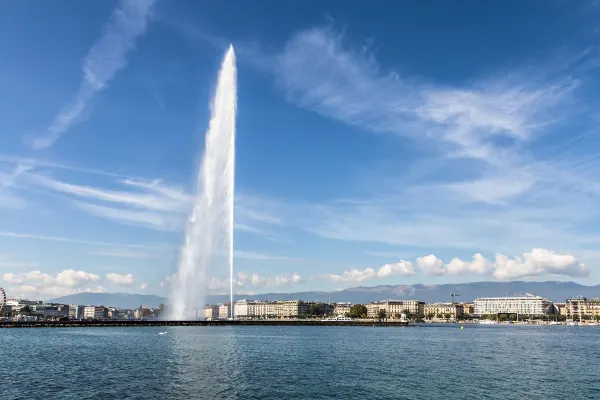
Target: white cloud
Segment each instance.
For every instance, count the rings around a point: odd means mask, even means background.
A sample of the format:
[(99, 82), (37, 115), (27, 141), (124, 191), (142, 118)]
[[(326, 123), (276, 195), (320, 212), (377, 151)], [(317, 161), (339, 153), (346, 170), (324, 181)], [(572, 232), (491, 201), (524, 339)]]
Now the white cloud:
[(96, 282), (100, 280), (100, 276), (95, 274), (83, 271), (68, 270), (64, 270), (56, 275), (56, 281), (60, 286), (73, 287), (77, 286), (83, 282), (88, 281)]
[(447, 274), (456, 275), (461, 275), (473, 273), (478, 274), (484, 275), (489, 273), (492, 267), (491, 263), (480, 254), (478, 253), (473, 256), (473, 261), (467, 262), (461, 260), (457, 258), (453, 258), (445, 267)]
[(107, 279), (113, 283), (123, 286), (132, 286), (134, 283), (134, 278), (132, 274), (126, 274), (110, 273), (106, 275)]
[(385, 278), (394, 275), (399, 275), (406, 276), (411, 275), (415, 273), (413, 266), (411, 262), (402, 260), (401, 262), (390, 264), (386, 264), (380, 268), (377, 274), (377, 278)]
[(339, 275), (334, 274), (326, 275), (325, 278), (332, 282), (340, 282), (358, 284), (362, 283), (368, 280), (379, 279), (384, 279), (394, 275), (409, 276), (415, 274), (412, 262), (403, 260), (402, 260), (397, 263), (389, 264), (385, 264), (376, 271), (372, 268), (367, 268), (363, 270), (355, 269), (347, 270)]
[(24, 280), (22, 276), (18, 274), (9, 273), (5, 273), (4, 275), (3, 273), (3, 280), (9, 283), (16, 284), (24, 283), (23, 282)]
[(146, 290), (148, 286), (148, 284), (146, 283), (142, 283), (144, 284), (140, 285), (140, 290)]
[(531, 277), (537, 277), (545, 275), (559, 275), (573, 277), (584, 277), (589, 275), (590, 271), (581, 260), (572, 255), (562, 255), (546, 249), (535, 248), (529, 253), (525, 253), (521, 256), (513, 258), (497, 253), (495, 261), (490, 261), (478, 253), (474, 255), (472, 262), (466, 262), (454, 257), (448, 264), (444, 264), (442, 260), (433, 255), (418, 258), (417, 263), (426, 275), (464, 275), (468, 274), (491, 275), (496, 279), (503, 280)]
[(63, 108), (49, 127), (47, 133), (39, 137), (33, 142), (33, 146), (38, 149), (42, 149), (52, 146), (57, 139), (75, 124), (81, 121), (88, 102), (92, 99), (97, 92), (104, 90), (119, 70), (125, 67), (127, 53), (134, 48), (136, 39), (144, 33), (154, 1), (155, 0), (121, 0), (104, 29), (103, 34), (92, 47), (83, 62), (83, 78), (78, 91), (73, 100)]
[(287, 92), (289, 100), (303, 107), (332, 118), (376, 132), (392, 133), (412, 137), (427, 137), (456, 145), (456, 155), (489, 159), (495, 157), (492, 137), (504, 137), (516, 140), (525, 140), (536, 130), (555, 119), (551, 112), (572, 90), (578, 83), (569, 78), (556, 82), (545, 82), (543, 73), (536, 71), (535, 78), (484, 80), (470, 86), (455, 88), (423, 83), (419, 80), (392, 72), (385, 73), (367, 48), (355, 50), (344, 45), (344, 38), (333, 30), (314, 28), (297, 33), (275, 59), (273, 70), (281, 87)]
[(61, 271), (54, 275), (35, 270), (23, 273), (5, 273), (3, 276), (4, 280), (11, 284), (11, 292), (16, 296), (55, 297), (84, 292), (105, 292), (104, 288), (100, 286), (92, 287), (84, 287), (88, 284), (100, 281), (100, 276), (89, 272), (69, 269)]
[[(265, 287), (282, 286), (301, 283), (303, 282), (301, 277), (298, 273), (293, 273), (289, 275), (283, 275), (263, 276), (257, 273), (248, 274), (243, 272), (238, 272), (237, 279), (233, 280), (236, 287), (259, 286)], [(223, 287), (229, 287), (229, 281), (225, 279), (224, 282)]]
[(512, 259), (500, 254), (496, 255), (495, 270), (493, 274), (495, 278), (504, 280), (525, 277), (535, 277), (547, 274), (560, 275), (574, 277), (585, 277), (589, 275), (590, 271), (581, 260), (571, 255), (560, 255), (546, 249), (537, 248), (528, 253), (524, 253), (522, 257), (516, 257)]
[[(87, 198), (94, 200), (120, 204), (133, 207), (139, 207), (147, 209), (159, 211), (182, 212), (189, 206), (190, 197), (183, 191), (175, 198), (171, 192), (165, 196), (163, 191), (168, 190), (162, 185), (153, 185), (135, 186), (143, 191), (130, 192), (91, 187), (83, 185), (72, 184), (53, 179), (39, 174), (34, 174), (28, 173), (27, 178), (33, 183), (42, 187), (58, 192), (76, 197)], [(124, 181), (121, 183), (131, 183), (131, 181)]]
[(446, 272), (443, 261), (433, 255), (429, 255), (423, 257), (417, 258), (416, 262), (420, 269), (427, 275), (444, 275)]

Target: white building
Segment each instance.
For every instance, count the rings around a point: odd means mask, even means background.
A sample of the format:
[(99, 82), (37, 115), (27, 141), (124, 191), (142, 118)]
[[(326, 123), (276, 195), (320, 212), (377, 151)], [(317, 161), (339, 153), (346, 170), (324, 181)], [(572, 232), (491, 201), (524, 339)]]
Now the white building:
[(215, 305), (207, 305), (204, 309), (204, 318), (208, 320), (211, 320), (218, 319), (219, 315), (219, 306)]
[(84, 318), (87, 319), (108, 319), (108, 308), (101, 306), (86, 306), (84, 309)]
[(15, 311), (18, 313), (23, 307), (27, 306), (31, 307), (35, 305), (42, 304), (42, 302), (40, 301), (36, 301), (17, 299), (8, 299), (6, 302), (5, 307), (10, 307), (10, 310)]
[(260, 318), (274, 316), (275, 312), (275, 304), (265, 301), (256, 301), (243, 299), (236, 302), (234, 308), (234, 312), (235, 318), (245, 319), (246, 318)]
[(474, 302), (474, 314), (478, 315), (499, 314), (513, 314), (536, 315), (542, 315), (552, 313), (554, 308), (552, 302), (539, 296), (527, 295), (526, 296), (514, 297), (477, 298)]
[(337, 316), (346, 316), (346, 314), (349, 314), (352, 306), (353, 305), (349, 302), (339, 302), (333, 305), (333, 314)]
[(225, 319), (229, 318), (230, 314), (230, 303), (221, 303), (223, 304), (219, 304), (218, 313), (218, 318), (221, 319)]

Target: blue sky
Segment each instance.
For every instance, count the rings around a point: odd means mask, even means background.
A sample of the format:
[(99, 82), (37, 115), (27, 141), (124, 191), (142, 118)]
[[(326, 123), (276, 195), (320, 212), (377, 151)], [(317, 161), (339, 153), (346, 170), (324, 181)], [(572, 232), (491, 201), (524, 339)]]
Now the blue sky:
[[(331, 290), (360, 285), (465, 282), (487, 280), (572, 280), (587, 284), (600, 284), (599, 152), (600, 2), (460, 2), (451, 5), (441, 1), (374, 3), (333, 1), (322, 4), (295, 1), (245, 2), (142, 1), (97, 2), (5, 2), (0, 13), (0, 242), (0, 283), (10, 295), (45, 298), (82, 291), (119, 291), (167, 295), (170, 277), (176, 271), (183, 230), (190, 205), (219, 65), (230, 42), (235, 48), (238, 64), (238, 90), (236, 196), (236, 279), (239, 292)], [(216, 271), (213, 292), (222, 292), (224, 272)]]

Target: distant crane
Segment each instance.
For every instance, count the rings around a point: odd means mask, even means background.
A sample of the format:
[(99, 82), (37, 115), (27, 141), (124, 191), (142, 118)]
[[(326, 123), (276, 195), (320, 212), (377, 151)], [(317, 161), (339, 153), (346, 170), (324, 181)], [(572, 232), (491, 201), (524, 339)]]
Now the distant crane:
[(454, 293), (450, 293), (450, 295), (452, 299), (452, 304), (454, 304), (455, 297), (460, 296), (459, 294)]

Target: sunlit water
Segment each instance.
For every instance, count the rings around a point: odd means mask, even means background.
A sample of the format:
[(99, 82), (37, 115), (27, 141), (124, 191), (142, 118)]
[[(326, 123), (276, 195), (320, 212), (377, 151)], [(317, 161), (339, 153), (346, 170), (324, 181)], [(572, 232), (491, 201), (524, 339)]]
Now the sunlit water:
[[(178, 271), (172, 283), (171, 306), (170, 319), (179, 320), (191, 318), (194, 309), (203, 307), (207, 288), (220, 279), (212, 277), (211, 270), (217, 268), (223, 270), (218, 276), (222, 278), (225, 271), (231, 278), (233, 274), (234, 187), (235, 151), (235, 123), (237, 102), (236, 85), (237, 76), (234, 49), (230, 47), (223, 60), (212, 105), (212, 115), (206, 137), (204, 154), (199, 168), (197, 192), (192, 213), (189, 219), (184, 243), (182, 247)], [(227, 288), (231, 290), (231, 279), (221, 279)]]
[(266, 327), (250, 326), (226, 327), (15, 329), (0, 330), (0, 399), (10, 399), (270, 399), (596, 399), (600, 398), (600, 329), (595, 327), (468, 326), (462, 331), (455, 325), (438, 327), (400, 328), (354, 327)]

